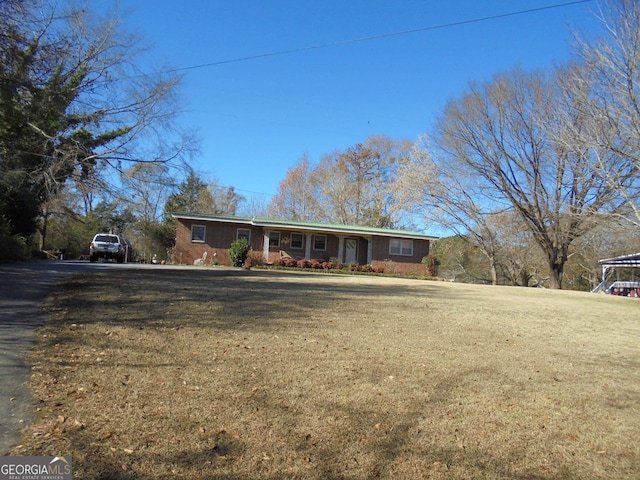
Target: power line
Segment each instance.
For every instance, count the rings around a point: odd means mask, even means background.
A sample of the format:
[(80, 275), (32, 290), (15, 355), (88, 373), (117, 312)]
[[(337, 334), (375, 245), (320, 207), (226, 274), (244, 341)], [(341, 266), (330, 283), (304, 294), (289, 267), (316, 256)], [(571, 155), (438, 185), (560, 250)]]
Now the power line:
[(277, 51), (230, 59), (167, 70), (166, 73), (172, 73), (241, 62), (270, 57), (318, 49), (333, 47), (362, 42), (429, 31), (482, 22), (503, 18), (565, 7), (580, 4), (589, 3), (594, 0), (576, 0), (574, 1), (530, 9), (478, 18), (447, 23), (396, 32), (387, 33), (345, 40), (322, 44)]
[[(257, 59), (283, 55), (356, 43), (429, 31), (482, 22), (543, 11), (571, 6), (581, 4), (590, 3), (594, 0), (576, 0), (572, 1), (541, 7), (471, 19), (400, 31), (369, 36), (315, 45), (253, 55), (195, 65), (166, 70), (165, 73), (172, 73), (192, 70), (216, 66), (253, 60)], [(237, 192), (243, 192), (256, 195), (276, 196), (272, 193), (260, 192), (221, 185), (217, 185), (221, 188), (232, 188)]]

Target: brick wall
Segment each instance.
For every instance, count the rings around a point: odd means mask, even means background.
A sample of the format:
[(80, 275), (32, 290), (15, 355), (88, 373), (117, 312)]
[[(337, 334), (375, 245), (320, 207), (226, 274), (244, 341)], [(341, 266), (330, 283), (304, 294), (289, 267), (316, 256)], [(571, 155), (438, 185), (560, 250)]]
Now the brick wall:
[[(253, 250), (262, 251), (262, 229), (253, 227), (251, 225), (230, 223), (217, 223), (179, 219), (176, 235), (176, 245), (174, 249), (174, 263), (192, 265), (195, 260), (202, 258), (205, 252), (207, 253), (205, 264), (231, 265), (228, 251), (232, 242), (236, 240), (239, 228), (250, 230), (251, 246)], [(192, 225), (205, 225), (205, 237), (204, 242), (195, 242), (191, 240)]]
[[(176, 246), (174, 250), (174, 263), (192, 265), (195, 260), (202, 258), (205, 252), (207, 253), (205, 264), (231, 265), (228, 250), (232, 242), (236, 240), (239, 228), (250, 230), (253, 257), (261, 257), (263, 250), (263, 240), (264, 232), (262, 227), (255, 227), (246, 224), (198, 221), (179, 219), (176, 236)], [(389, 250), (390, 238), (374, 236), (372, 240), (373, 265), (383, 268), (386, 272), (403, 274), (410, 273), (425, 275), (427, 270), (421, 262), (423, 257), (429, 255), (429, 240), (413, 240), (413, 256), (391, 255)], [(305, 258), (308, 239), (305, 232), (303, 249), (291, 249), (291, 233), (301, 232), (281, 230), (280, 246), (269, 247), (269, 262), (275, 263), (279, 260), (281, 250), (296, 259)], [(311, 259), (324, 260), (338, 256), (339, 240), (336, 235), (327, 234), (327, 251), (318, 251), (311, 249)], [(367, 264), (368, 243), (365, 238), (359, 236), (358, 249), (358, 262), (362, 265)], [(195, 242), (191, 240), (192, 225), (205, 225), (205, 242)]]
[(373, 237), (373, 257), (372, 266), (383, 268), (385, 272), (403, 274), (412, 273), (420, 275), (426, 275), (426, 267), (421, 263), (423, 258), (429, 254), (429, 240), (413, 240), (413, 256), (394, 255), (390, 254), (390, 238), (384, 237)]
[[(306, 258), (307, 244), (308, 238), (307, 233), (293, 230), (291, 231), (280, 230), (280, 247), (269, 247), (269, 263), (276, 263), (281, 257), (281, 252), (295, 259), (302, 259)], [(330, 234), (320, 234), (326, 236), (326, 250), (314, 250), (312, 243), (309, 260), (327, 261), (332, 257), (338, 257), (339, 240), (337, 236)], [(304, 239), (302, 248), (291, 248), (291, 233), (302, 234)], [(311, 235), (311, 242), (313, 242), (313, 235)]]

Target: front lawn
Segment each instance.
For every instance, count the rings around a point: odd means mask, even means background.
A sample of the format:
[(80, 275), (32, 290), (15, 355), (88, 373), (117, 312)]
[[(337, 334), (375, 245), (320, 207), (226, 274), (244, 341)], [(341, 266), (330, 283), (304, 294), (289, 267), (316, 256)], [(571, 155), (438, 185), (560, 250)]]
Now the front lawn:
[(158, 268), (153, 270), (112, 271), (73, 277), (49, 300), (50, 322), (40, 333), (31, 385), (37, 400), (38, 421), (24, 431), (23, 444), (11, 453), (25, 455), (73, 455), (74, 478), (95, 479), (340, 479), (402, 478), (481, 479), (636, 478), (640, 469), (640, 300), (591, 294), (505, 287), (476, 286), (394, 278), (257, 271)]

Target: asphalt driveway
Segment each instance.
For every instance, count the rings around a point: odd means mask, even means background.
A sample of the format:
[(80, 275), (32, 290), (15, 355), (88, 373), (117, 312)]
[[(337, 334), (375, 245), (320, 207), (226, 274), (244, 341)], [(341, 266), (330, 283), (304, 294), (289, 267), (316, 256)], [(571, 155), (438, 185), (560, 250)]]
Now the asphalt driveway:
[(55, 285), (67, 276), (76, 272), (109, 268), (147, 268), (151, 265), (93, 263), (77, 261), (35, 261), (0, 265), (0, 455), (5, 454), (20, 442), (20, 430), (33, 419), (33, 403), (31, 394), (26, 384), (31, 373), (31, 367), (28, 356), (36, 341), (35, 329), (43, 325), (46, 318), (42, 305), (44, 298), (55, 289)]
[(35, 330), (44, 324), (47, 314), (42, 307), (42, 302), (48, 294), (55, 290), (56, 284), (73, 273), (115, 268), (137, 269), (174, 268), (181, 269), (194, 267), (182, 266), (164, 266), (145, 264), (92, 263), (80, 261), (35, 261), (9, 264), (0, 264), (0, 455), (6, 454), (20, 442), (20, 430), (32, 421), (34, 413), (32, 396), (27, 384), (31, 371), (29, 355), (36, 342)]
[(35, 343), (35, 329), (42, 325), (45, 319), (45, 315), (40, 303), (61, 279), (82, 267), (79, 263), (38, 261), (0, 265), (0, 454), (5, 454), (20, 441), (20, 429), (29, 424), (33, 414), (32, 397), (26, 384), (31, 372), (28, 356)]

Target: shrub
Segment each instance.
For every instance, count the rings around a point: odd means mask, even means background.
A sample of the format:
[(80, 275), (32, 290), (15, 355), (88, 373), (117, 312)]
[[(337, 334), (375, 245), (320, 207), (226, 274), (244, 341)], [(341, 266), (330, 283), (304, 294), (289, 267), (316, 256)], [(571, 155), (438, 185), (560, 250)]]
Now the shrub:
[(367, 264), (362, 266), (360, 271), (367, 273), (369, 273), (373, 272), (373, 268), (372, 266)]
[(13, 234), (10, 222), (0, 215), (0, 260), (22, 260), (28, 257), (28, 247), (26, 239), (22, 236)]
[(349, 270), (353, 272), (357, 272), (361, 271), (361, 266), (354, 262), (351, 262), (349, 265)]
[(284, 258), (283, 261), (283, 266), (291, 268), (292, 267), (297, 267), (297, 260), (293, 258)]
[(391, 274), (396, 274), (396, 267), (395, 263), (391, 260), (387, 259), (385, 259), (381, 268), (382, 268), (384, 272)]
[(326, 262), (322, 262), (321, 267), (322, 265), (322, 268), (327, 270), (330, 269), (334, 268), (334, 266), (333, 262), (329, 261), (324, 261)]
[(427, 269), (428, 274), (432, 277), (436, 277), (438, 273), (438, 269), (440, 262), (437, 256), (433, 254), (429, 254), (423, 258), (421, 263), (425, 265)]
[(249, 267), (259, 266), (264, 264), (264, 260), (262, 252), (250, 251), (249, 250), (247, 261), (248, 268)]
[(300, 268), (310, 268), (311, 264), (311, 263), (308, 259), (297, 260), (297, 267)]
[(229, 255), (232, 265), (236, 267), (242, 267), (246, 261), (250, 248), (249, 242), (246, 238), (242, 238), (232, 242), (229, 252)]
[(311, 260), (310, 263), (310, 267), (313, 269), (320, 269), (322, 268), (322, 264), (320, 261), (316, 260)]

